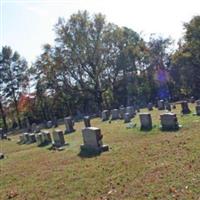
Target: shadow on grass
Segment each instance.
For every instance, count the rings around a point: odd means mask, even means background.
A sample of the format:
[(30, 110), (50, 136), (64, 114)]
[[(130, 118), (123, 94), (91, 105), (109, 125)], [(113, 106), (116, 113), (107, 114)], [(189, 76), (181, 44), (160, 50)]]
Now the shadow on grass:
[(84, 158), (92, 158), (93, 157), (100, 156), (101, 152), (101, 151), (92, 150), (86, 149), (81, 149), (78, 155), (79, 157)]

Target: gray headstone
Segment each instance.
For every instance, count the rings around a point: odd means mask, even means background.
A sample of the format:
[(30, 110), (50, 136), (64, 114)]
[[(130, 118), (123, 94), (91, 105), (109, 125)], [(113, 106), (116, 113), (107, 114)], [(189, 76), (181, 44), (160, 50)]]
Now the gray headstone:
[(197, 100), (196, 103), (198, 105), (200, 105), (200, 100)]
[(116, 120), (119, 119), (119, 110), (118, 109), (115, 109), (111, 110), (111, 118), (112, 120)]
[(167, 100), (165, 103), (165, 109), (169, 111), (171, 111), (171, 105)]
[(64, 121), (66, 128), (65, 133), (71, 133), (75, 131), (74, 127), (73, 129), (74, 123), (72, 119), (72, 117), (66, 117), (65, 119), (64, 117)]
[(108, 110), (104, 110), (103, 112), (102, 110), (102, 121), (106, 121), (109, 120), (109, 111)]
[(44, 138), (42, 133), (38, 133), (37, 132), (36, 137), (37, 146), (41, 146), (45, 144)]
[(129, 113), (125, 113), (124, 116), (124, 123), (129, 123), (131, 121), (130, 114)]
[(141, 130), (148, 130), (152, 129), (152, 121), (151, 114), (149, 113), (143, 113), (139, 114), (139, 115), (141, 126)]
[(90, 127), (91, 126), (90, 121), (90, 117), (88, 116), (84, 116), (84, 121), (85, 127)]
[(177, 119), (176, 114), (172, 113), (165, 113), (160, 115), (161, 125), (162, 130), (178, 130), (179, 128), (178, 120)]
[(49, 131), (42, 131), (42, 133), (43, 139), (45, 144), (48, 144), (52, 142), (51, 135)]
[(65, 145), (65, 141), (63, 132), (60, 130), (56, 130), (53, 132), (53, 136), (54, 144), (56, 147), (60, 147), (64, 145)]
[(131, 118), (133, 118), (134, 117), (136, 113), (135, 114), (135, 110), (133, 106), (129, 106), (127, 107), (126, 108), (126, 113), (129, 113)]
[[(102, 140), (103, 136), (100, 129), (95, 127), (89, 127), (82, 129), (82, 133), (83, 139), (84, 144), (82, 146), (81, 144), (81, 149), (89, 149), (99, 151), (101, 151), (106, 148), (105, 147), (103, 144)], [(107, 149), (108, 151), (108, 146)]]

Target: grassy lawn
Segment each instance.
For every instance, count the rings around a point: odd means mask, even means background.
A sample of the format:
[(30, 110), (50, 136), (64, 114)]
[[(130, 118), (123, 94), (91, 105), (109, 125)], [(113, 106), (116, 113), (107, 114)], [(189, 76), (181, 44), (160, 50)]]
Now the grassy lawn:
[[(149, 132), (143, 132), (139, 130), (139, 123), (138, 114), (132, 121), (138, 125), (131, 129), (127, 129), (125, 124), (120, 120), (114, 121), (110, 124), (94, 118), (91, 122), (92, 126), (100, 127), (104, 136), (103, 142), (109, 145), (110, 150), (101, 154), (100, 156), (88, 157), (79, 157), (80, 145), (82, 143), (81, 128), (84, 126), (82, 122), (75, 124), (76, 132), (65, 136), (65, 140), (70, 144), (62, 151), (52, 151), (48, 150), (49, 146), (43, 147), (37, 147), (36, 144), (26, 145), (21, 145), (17, 144), (18, 136), (12, 136), (10, 141), (0, 141), (0, 152), (5, 152), (6, 158), (0, 161), (0, 199), (37, 200), (51, 200), (55, 199), (62, 200), (75, 199), (79, 200), (90, 199), (88, 200), (107, 199), (134, 199), (138, 200), (143, 199), (177, 199), (186, 200), (191, 199), (200, 200), (200, 117), (191, 115), (180, 116), (180, 105), (176, 110), (172, 110), (177, 114), (180, 124), (184, 126), (178, 132), (163, 132), (159, 130), (159, 116), (162, 111), (151, 111), (153, 120), (154, 128)], [(194, 111), (194, 105), (189, 105), (193, 113)], [(58, 127), (64, 130), (64, 126)]]

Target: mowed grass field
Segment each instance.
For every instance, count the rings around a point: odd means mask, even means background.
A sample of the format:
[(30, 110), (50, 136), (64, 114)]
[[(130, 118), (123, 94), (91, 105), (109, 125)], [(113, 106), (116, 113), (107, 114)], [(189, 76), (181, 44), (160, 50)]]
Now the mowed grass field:
[[(180, 115), (180, 105), (173, 112), (177, 113), (179, 123), (184, 126), (178, 131), (174, 132), (163, 132), (159, 130), (160, 119), (159, 115), (164, 111), (159, 111), (155, 109), (151, 113), (155, 127), (150, 132), (144, 132), (139, 130), (140, 124), (138, 114), (132, 121), (138, 125), (134, 128), (128, 130), (122, 120), (113, 121), (111, 124), (104, 122), (97, 118), (91, 121), (92, 126), (101, 128), (104, 143), (109, 145), (110, 150), (98, 156), (90, 157), (83, 157), (79, 156), (82, 139), (81, 130), (84, 126), (82, 122), (75, 124), (76, 132), (65, 136), (65, 140), (70, 144), (62, 151), (47, 150), (49, 146), (41, 147), (37, 147), (36, 144), (26, 145), (20, 145), (16, 143), (20, 135), (11, 136), (12, 141), (0, 141), (1, 148), (0, 152), (5, 153), (6, 158), (0, 161), (0, 199), (33, 200), (69, 200), (73, 199), (78, 200), (93, 200), (107, 199), (111, 200), (132, 199), (140, 200), (145, 199), (176, 199), (187, 200), (191, 199), (200, 200), (200, 117), (193, 115), (195, 106), (190, 104), (191, 114), (183, 116)], [(64, 130), (64, 125), (59, 128)], [(148, 110), (145, 109), (140, 112)]]

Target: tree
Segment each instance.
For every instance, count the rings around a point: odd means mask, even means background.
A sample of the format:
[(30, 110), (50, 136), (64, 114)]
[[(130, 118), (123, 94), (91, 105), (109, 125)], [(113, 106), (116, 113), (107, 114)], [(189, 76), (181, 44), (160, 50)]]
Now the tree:
[(24, 58), (23, 60), (17, 52), (13, 52), (11, 48), (6, 46), (2, 48), (1, 57), (2, 57), (1, 62), (3, 77), (2, 79), (3, 81), (2, 93), (5, 98), (8, 105), (12, 105), (13, 103), (16, 113), (16, 115), (19, 127), (21, 128), (21, 123), (19, 111), (18, 106), (18, 101), (20, 94), (27, 85), (27, 78), (26, 74), (27, 68), (27, 63)]

